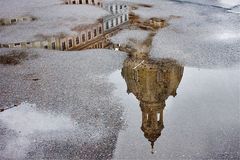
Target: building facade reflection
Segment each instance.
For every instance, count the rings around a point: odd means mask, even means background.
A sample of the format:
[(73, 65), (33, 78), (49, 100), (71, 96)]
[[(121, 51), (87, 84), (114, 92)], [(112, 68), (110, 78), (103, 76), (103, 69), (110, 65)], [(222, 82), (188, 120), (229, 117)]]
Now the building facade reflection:
[(184, 69), (183, 66), (179, 65), (175, 60), (166, 59), (156, 60), (152, 60), (148, 58), (141, 59), (133, 58), (125, 59), (122, 70), (122, 75), (126, 82), (127, 86), (127, 93), (133, 93), (140, 102), (140, 106), (142, 113), (142, 124), (141, 129), (144, 133), (145, 138), (150, 142), (153, 150), (155, 141), (159, 138), (164, 127), (163, 118), (163, 111), (165, 106), (165, 102), (169, 96), (175, 96), (177, 95), (176, 91), (180, 82), (181, 81)]

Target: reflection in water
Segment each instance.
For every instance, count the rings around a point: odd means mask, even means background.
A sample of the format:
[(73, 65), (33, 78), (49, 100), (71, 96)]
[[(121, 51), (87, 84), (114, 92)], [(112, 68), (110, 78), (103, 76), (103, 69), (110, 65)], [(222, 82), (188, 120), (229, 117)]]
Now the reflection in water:
[(140, 102), (140, 105), (142, 113), (142, 124), (141, 128), (144, 133), (145, 138), (151, 143), (153, 153), (154, 144), (157, 139), (161, 136), (161, 132), (164, 128), (163, 119), (163, 111), (165, 106), (165, 102), (170, 95), (175, 96), (177, 95), (176, 91), (179, 84), (182, 78), (184, 68), (180, 65), (174, 60), (166, 59), (159, 60), (143, 59), (129, 58), (124, 61), (122, 72), (122, 75), (126, 82), (127, 86), (127, 90), (128, 94), (133, 93)]

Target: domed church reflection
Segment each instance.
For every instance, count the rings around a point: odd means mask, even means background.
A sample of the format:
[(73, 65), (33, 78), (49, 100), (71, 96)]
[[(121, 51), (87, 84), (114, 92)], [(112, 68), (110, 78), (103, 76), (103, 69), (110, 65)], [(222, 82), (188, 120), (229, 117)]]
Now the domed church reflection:
[(155, 141), (161, 136), (161, 132), (164, 128), (163, 117), (163, 111), (165, 106), (165, 102), (169, 96), (177, 96), (176, 90), (182, 78), (184, 68), (174, 60), (166, 59), (157, 60), (153, 60), (146, 58), (141, 58), (139, 59), (131, 57), (124, 61), (122, 71), (122, 75), (126, 82), (127, 86), (127, 90), (128, 94), (133, 93), (140, 102), (140, 106), (142, 113), (142, 124), (141, 129), (144, 133), (145, 138), (150, 142), (153, 150)]

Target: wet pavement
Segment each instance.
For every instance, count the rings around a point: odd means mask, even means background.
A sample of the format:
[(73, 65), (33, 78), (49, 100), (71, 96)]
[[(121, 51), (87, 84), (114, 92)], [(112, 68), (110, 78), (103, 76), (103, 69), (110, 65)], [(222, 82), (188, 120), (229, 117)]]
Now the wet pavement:
[[(0, 112), (0, 160), (17, 159), (19, 160), (24, 159), (111, 159), (117, 138), (117, 134), (122, 126), (122, 108), (117, 99), (111, 95), (115, 86), (108, 82), (107, 77), (116, 70), (121, 69), (122, 63), (126, 56), (121, 51), (116, 54), (112, 51), (106, 50), (93, 50), (86, 52), (74, 52), (68, 53), (64, 52), (60, 53), (56, 51), (50, 52), (46, 50), (28, 50), (28, 57), (36, 54), (38, 58), (26, 60), (17, 65), (1, 65), (0, 78), (1, 95), (0, 100), (1, 108), (15, 104), (19, 106)], [(40, 80), (35, 81), (36, 78)]]

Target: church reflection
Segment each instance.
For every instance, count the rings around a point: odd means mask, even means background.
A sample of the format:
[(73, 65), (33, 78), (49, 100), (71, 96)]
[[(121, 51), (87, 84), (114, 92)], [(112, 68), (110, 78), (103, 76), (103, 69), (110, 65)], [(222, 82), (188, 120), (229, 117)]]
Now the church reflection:
[(165, 102), (170, 95), (174, 97), (177, 95), (176, 91), (180, 82), (181, 81), (184, 69), (183, 66), (179, 65), (175, 60), (168, 59), (154, 60), (147, 58), (138, 58), (130, 57), (124, 61), (122, 71), (122, 75), (126, 82), (127, 86), (127, 94), (133, 93), (140, 102), (140, 106), (142, 113), (142, 124), (141, 129), (144, 133), (145, 138), (150, 142), (152, 149), (153, 154), (153, 150), (155, 141), (159, 138), (164, 127), (163, 116), (163, 111), (165, 106)]

